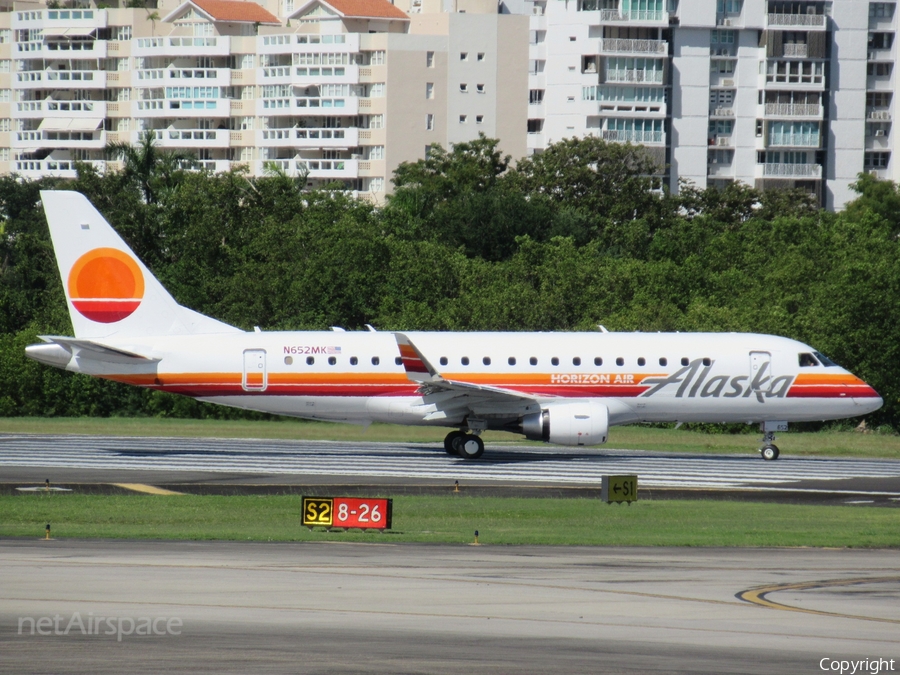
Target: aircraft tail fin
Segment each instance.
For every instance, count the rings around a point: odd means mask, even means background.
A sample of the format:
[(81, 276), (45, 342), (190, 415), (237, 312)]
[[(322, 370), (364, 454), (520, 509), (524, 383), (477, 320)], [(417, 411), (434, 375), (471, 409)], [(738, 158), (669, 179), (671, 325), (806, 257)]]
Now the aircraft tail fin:
[(241, 332), (237, 328), (200, 314), (178, 304), (84, 195), (73, 191), (41, 191), (41, 197), (49, 228), (75, 334), (79, 338), (90, 338), (202, 334)]

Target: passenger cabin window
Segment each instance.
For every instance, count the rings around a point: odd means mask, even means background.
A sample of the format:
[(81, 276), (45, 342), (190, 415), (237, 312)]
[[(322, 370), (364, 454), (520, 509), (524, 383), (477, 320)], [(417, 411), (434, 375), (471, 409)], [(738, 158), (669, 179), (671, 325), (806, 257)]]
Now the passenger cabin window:
[(483, 357), (483, 364), (487, 366), (491, 365), (491, 358), (489, 357)]
[(371, 360), (372, 364), (376, 366), (380, 364), (380, 359), (378, 356), (374, 356)]
[(356, 365), (358, 364), (358, 358), (354, 356), (350, 358), (350, 364), (355, 366)]
[(595, 357), (594, 360), (594, 365), (597, 366), (602, 366), (603, 364), (603, 359), (600, 357)]
[(682, 357), (681, 360), (681, 365), (683, 366), (687, 366), (689, 365), (689, 361), (688, 357)]
[(290, 356), (286, 356), (284, 359), (285, 366), (286, 365), (292, 365), (293, 361), (293, 358)]
[(328, 363), (333, 366), (336, 365), (337, 361), (336, 357), (332, 356), (328, 358)]
[(402, 365), (402, 357), (398, 357), (395, 357), (395, 365), (399, 365), (398, 366)]
[(307, 365), (314, 365), (315, 361), (315, 358), (312, 356), (308, 356), (306, 360)]
[(646, 361), (644, 357), (639, 357), (637, 362), (638, 364), (638, 366), (644, 366), (646, 363)]
[(659, 365), (662, 366), (667, 366), (667, 358), (663, 357), (662, 357), (660, 358), (659, 359)]
[(516, 358), (514, 357), (509, 357), (508, 360), (508, 364), (511, 366), (515, 366), (516, 364)]
[(622, 357), (618, 357), (616, 360), (616, 364), (619, 366), (623, 366), (624, 364), (624, 358)]
[(538, 362), (538, 359), (535, 357), (530, 357), (529, 361), (531, 366), (536, 366)]
[(465, 356), (461, 358), (461, 361), (462, 365), (467, 366), (469, 365), (469, 358), (466, 356)]
[(818, 366), (819, 364), (815, 357), (810, 353), (801, 353), (798, 355), (799, 363), (799, 367), (809, 367)]
[(443, 367), (444, 366), (448, 365), (448, 358), (443, 356), (441, 357), (440, 358), (440, 363)]
[(702, 359), (702, 364), (705, 366), (710, 366), (711, 364), (711, 359), (707, 357)]
[(559, 358), (557, 357), (552, 357), (551, 360), (551, 364), (554, 366), (558, 366), (559, 364)]
[(579, 366), (581, 365), (581, 361), (580, 357), (574, 357), (572, 361), (573, 365), (575, 366)]

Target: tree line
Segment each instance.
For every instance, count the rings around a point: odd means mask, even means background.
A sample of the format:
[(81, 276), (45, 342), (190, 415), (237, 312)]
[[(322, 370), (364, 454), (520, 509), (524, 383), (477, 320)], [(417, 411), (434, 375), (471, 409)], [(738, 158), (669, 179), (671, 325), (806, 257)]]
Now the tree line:
[(869, 423), (897, 427), (900, 422), (900, 357), (894, 322), (900, 315), (900, 191), (895, 184), (862, 174), (855, 186), (859, 197), (838, 214), (820, 209), (808, 194), (796, 191), (758, 191), (740, 184), (700, 190), (685, 184), (677, 195), (655, 189), (653, 160), (638, 146), (606, 143), (593, 137), (563, 140), (540, 154), (514, 162), (499, 152), (497, 141), (483, 137), (445, 150), (434, 145), (428, 158), (396, 168), (393, 193), (379, 209), (335, 185), (313, 191), (281, 172), (254, 178), (239, 170), (217, 174), (183, 170), (184, 164), (147, 143), (125, 156), (124, 170), (102, 174), (80, 165), (76, 180), (0, 178), (0, 415), (138, 415), (231, 417), (253, 415), (66, 373), (26, 360), (23, 349), (41, 334), (72, 334), (62, 288), (39, 198), (40, 189), (75, 189), (91, 200), (182, 305), (246, 329), (293, 330), (376, 327), (383, 330), (589, 331), (599, 324), (616, 331), (743, 331), (777, 334), (807, 342), (873, 385), (886, 401)]

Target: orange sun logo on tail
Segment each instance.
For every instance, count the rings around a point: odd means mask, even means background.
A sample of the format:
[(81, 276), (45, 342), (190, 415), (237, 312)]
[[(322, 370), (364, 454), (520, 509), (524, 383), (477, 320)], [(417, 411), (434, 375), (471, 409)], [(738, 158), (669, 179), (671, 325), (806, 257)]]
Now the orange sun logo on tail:
[(90, 320), (100, 323), (114, 323), (131, 315), (139, 306), (144, 294), (144, 280), (142, 272), (134, 259), (124, 252), (110, 248), (97, 248), (79, 257), (69, 273), (68, 284), (69, 295), (73, 305), (78, 312)]

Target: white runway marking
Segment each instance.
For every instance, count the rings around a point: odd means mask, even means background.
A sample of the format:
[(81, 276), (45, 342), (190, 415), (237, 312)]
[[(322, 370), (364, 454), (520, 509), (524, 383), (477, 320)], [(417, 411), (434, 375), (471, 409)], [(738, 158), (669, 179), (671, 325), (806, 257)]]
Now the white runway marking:
[(783, 457), (775, 462), (764, 462), (755, 453), (743, 456), (661, 454), (607, 449), (587, 451), (530, 446), (514, 447), (506, 446), (490, 449), (481, 460), (471, 462), (447, 455), (440, 446), (417, 444), (359, 443), (225, 439), (144, 438), (72, 436), (4, 435), (0, 437), (0, 466), (18, 466), (213, 472), (222, 473), (356, 476), (457, 480), (540, 482), (599, 485), (603, 474), (638, 474), (642, 487), (717, 488), (764, 488), (805, 480), (832, 480), (854, 478), (900, 478), (900, 461), (888, 460), (804, 458)]

